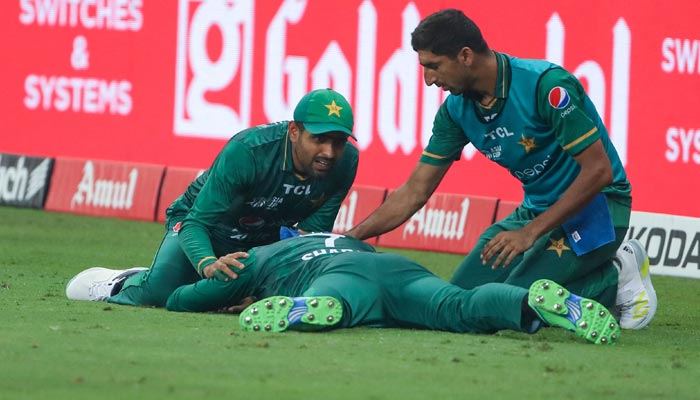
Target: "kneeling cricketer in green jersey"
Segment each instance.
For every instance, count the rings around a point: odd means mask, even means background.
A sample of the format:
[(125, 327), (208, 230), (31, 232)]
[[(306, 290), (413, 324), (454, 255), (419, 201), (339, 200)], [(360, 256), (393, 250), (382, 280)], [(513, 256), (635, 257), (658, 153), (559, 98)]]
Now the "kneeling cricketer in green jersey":
[[(619, 155), (593, 102), (576, 76), (561, 67), (545, 60), (518, 58), (490, 49), (477, 25), (458, 9), (445, 9), (431, 14), (421, 21), (412, 34), (412, 47), (417, 52), (425, 83), (450, 92), (436, 113), (430, 139), (408, 180), (394, 191), (376, 211), (345, 234), (361, 239), (377, 236), (400, 225), (426, 204), (454, 162), (460, 158), (465, 147), (470, 144), (484, 156), (509, 172), (523, 187), (523, 202), (513, 213), (485, 229), (450, 281), (466, 290), (491, 282), (500, 282), (527, 288), (538, 279), (550, 279), (562, 284), (568, 289), (599, 301), (609, 307), (616, 306), (623, 319), (638, 321), (623, 327), (639, 329), (650, 321), (655, 309), (655, 299), (647, 278), (648, 290), (641, 286), (644, 263), (623, 255), (628, 243), (622, 244), (628, 229), (632, 203), (631, 186)], [(619, 275), (635, 279), (630, 290), (624, 289), (627, 282), (617, 279)], [(463, 176), (464, 186), (468, 193), (471, 176)], [(489, 179), (486, 171), (474, 171), (484, 179)], [(640, 250), (638, 260), (646, 257)]]
[[(347, 139), (352, 136), (353, 116), (351, 107), (343, 96), (331, 89), (319, 89), (306, 94), (295, 107), (294, 120), (258, 126), (242, 131), (230, 139), (208, 169), (191, 183), (184, 193), (174, 201), (167, 211), (165, 235), (150, 268), (133, 268), (128, 270), (90, 269), (76, 276), (67, 287), (67, 297), (80, 300), (106, 300), (113, 303), (164, 307), (174, 289), (224, 272), (231, 280), (237, 276), (220, 257), (280, 240), (280, 227), (296, 226), (302, 232), (331, 231), (341, 203), (354, 181), (358, 164), (359, 150)], [(108, 292), (94, 293), (86, 298), (80, 296), (81, 283), (91, 281), (109, 281), (113, 285)]]

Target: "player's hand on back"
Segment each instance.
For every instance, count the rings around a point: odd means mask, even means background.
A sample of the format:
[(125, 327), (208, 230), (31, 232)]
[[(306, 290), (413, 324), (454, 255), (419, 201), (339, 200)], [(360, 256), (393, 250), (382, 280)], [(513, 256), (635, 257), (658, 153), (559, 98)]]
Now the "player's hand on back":
[(214, 278), (226, 282), (232, 279), (237, 279), (238, 277), (236, 270), (241, 270), (246, 266), (238, 260), (248, 258), (248, 253), (244, 252), (234, 252), (218, 258), (215, 262), (208, 265), (204, 268), (203, 273), (206, 278)]

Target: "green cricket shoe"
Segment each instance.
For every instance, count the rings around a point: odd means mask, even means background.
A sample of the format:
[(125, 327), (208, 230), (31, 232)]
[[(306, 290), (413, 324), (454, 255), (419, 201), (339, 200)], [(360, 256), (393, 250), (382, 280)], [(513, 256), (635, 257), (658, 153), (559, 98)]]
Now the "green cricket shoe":
[(612, 314), (602, 305), (595, 301), (572, 294), (564, 287), (550, 280), (543, 279), (535, 282), (530, 286), (528, 300), (529, 305), (545, 323), (575, 332), (578, 336), (596, 344), (614, 344), (620, 335), (620, 327)]
[(282, 332), (288, 329), (304, 331), (317, 331), (331, 328), (341, 321), (343, 314), (342, 304), (337, 299), (327, 296), (299, 297), (273, 296), (258, 301), (250, 305), (240, 314), (239, 321), (241, 327), (246, 331)]

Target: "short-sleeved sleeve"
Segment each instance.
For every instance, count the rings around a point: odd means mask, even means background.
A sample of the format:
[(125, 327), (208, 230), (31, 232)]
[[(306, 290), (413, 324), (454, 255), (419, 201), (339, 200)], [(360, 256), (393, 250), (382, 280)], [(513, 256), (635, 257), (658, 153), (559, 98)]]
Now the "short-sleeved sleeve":
[(557, 140), (565, 151), (573, 156), (579, 153), (601, 137), (594, 119), (586, 113), (585, 103), (587, 96), (583, 87), (576, 77), (562, 69), (556, 68), (543, 73), (538, 86), (538, 112), (547, 123), (553, 128)]
[(440, 107), (434, 119), (432, 135), (420, 158), (420, 162), (438, 166), (448, 164), (460, 158), (462, 150), (470, 141), (460, 126), (457, 125), (450, 116), (447, 107), (447, 100)]

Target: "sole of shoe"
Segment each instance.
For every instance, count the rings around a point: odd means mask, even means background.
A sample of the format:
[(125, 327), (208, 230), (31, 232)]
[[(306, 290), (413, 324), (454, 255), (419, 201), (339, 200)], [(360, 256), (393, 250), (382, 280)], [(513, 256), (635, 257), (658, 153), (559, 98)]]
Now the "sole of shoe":
[(336, 325), (341, 321), (343, 313), (342, 306), (337, 299), (327, 296), (301, 297), (274, 296), (257, 301), (246, 308), (239, 316), (239, 324), (245, 331), (262, 332), (282, 332), (288, 330), (314, 331), (328, 329)]
[(571, 293), (564, 287), (550, 280), (538, 280), (531, 285), (528, 297), (528, 304), (540, 317), (544, 322), (552, 326), (556, 326), (573, 332), (578, 336), (592, 343), (599, 344), (613, 344), (620, 338), (620, 327), (612, 314), (601, 304), (593, 300), (584, 298)]

